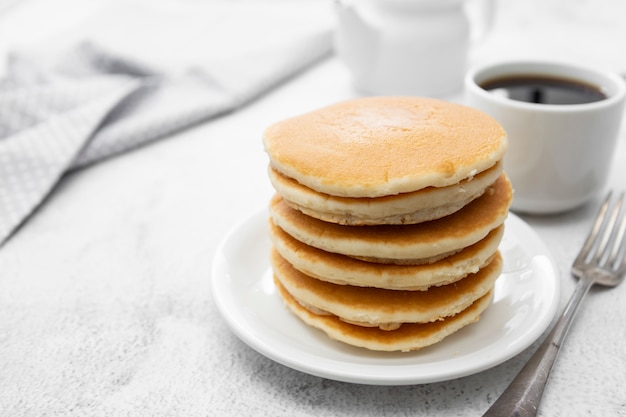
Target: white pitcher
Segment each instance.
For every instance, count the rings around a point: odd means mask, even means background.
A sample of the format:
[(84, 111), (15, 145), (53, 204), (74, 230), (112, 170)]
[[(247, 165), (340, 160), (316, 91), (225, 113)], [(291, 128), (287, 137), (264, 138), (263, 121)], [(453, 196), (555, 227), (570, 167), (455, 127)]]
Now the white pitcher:
[[(337, 19), (335, 35), (335, 51), (352, 73), (356, 87), (364, 93), (382, 95), (403, 95), (440, 96), (461, 90), (465, 71), (470, 39), (470, 21), (465, 9), (465, 0), (337, 0), (335, 4)], [(493, 9), (490, 1), (484, 7)]]

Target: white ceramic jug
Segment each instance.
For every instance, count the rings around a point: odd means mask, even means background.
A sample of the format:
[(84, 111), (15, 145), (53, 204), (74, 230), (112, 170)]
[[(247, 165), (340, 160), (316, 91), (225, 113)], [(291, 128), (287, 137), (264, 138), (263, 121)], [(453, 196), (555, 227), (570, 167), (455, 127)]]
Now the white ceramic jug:
[(460, 90), (462, 86), (470, 40), (470, 24), (465, 8), (465, 0), (337, 0), (335, 4), (337, 19), (335, 35), (335, 48), (338, 55), (352, 73), (357, 88), (367, 94), (441, 96)]

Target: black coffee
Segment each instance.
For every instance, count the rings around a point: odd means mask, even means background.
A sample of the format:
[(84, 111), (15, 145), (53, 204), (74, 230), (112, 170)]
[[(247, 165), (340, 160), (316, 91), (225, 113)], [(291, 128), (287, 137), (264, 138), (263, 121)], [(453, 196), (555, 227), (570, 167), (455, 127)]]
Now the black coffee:
[(575, 80), (547, 77), (549, 76), (519, 75), (488, 80), (480, 85), (484, 89), (502, 95), (511, 99), (525, 102), (545, 104), (579, 104), (595, 102), (608, 98), (598, 87)]

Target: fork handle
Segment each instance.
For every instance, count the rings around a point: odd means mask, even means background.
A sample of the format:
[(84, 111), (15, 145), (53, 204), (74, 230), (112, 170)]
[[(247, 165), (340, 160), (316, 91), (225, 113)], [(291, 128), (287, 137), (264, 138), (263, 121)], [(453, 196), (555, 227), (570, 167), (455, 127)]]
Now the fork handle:
[(564, 311), (553, 329), (538, 349), (508, 387), (482, 417), (527, 417), (536, 416), (541, 398), (546, 384), (563, 342), (572, 323), (579, 306), (593, 284), (593, 279), (582, 275)]

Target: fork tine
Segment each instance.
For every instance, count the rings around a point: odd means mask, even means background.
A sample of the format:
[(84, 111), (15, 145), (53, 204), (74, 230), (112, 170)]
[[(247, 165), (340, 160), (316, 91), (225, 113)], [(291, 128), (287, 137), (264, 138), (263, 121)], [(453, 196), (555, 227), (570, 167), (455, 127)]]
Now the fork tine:
[[(626, 231), (626, 208), (624, 208), (624, 202), (625, 194), (623, 191), (618, 200), (619, 209), (621, 216), (618, 227), (615, 233), (614, 243), (608, 262), (609, 265), (614, 267), (621, 274), (626, 271), (626, 241), (625, 237)], [(615, 211), (618, 211), (617, 207)]]
[(621, 210), (622, 200), (622, 196), (620, 196), (617, 202), (612, 205), (610, 214), (607, 222), (603, 222), (602, 235), (601, 240), (596, 249), (595, 255), (593, 257), (591, 262), (601, 267), (605, 266), (607, 264), (609, 257), (607, 248), (611, 242), (612, 238), (615, 234), (616, 229), (615, 225)]
[(574, 263), (577, 264), (586, 262), (592, 248), (596, 242), (600, 231), (602, 228), (605, 217), (612, 195), (612, 191), (610, 191), (604, 201), (597, 213), (595, 221), (589, 234)]

